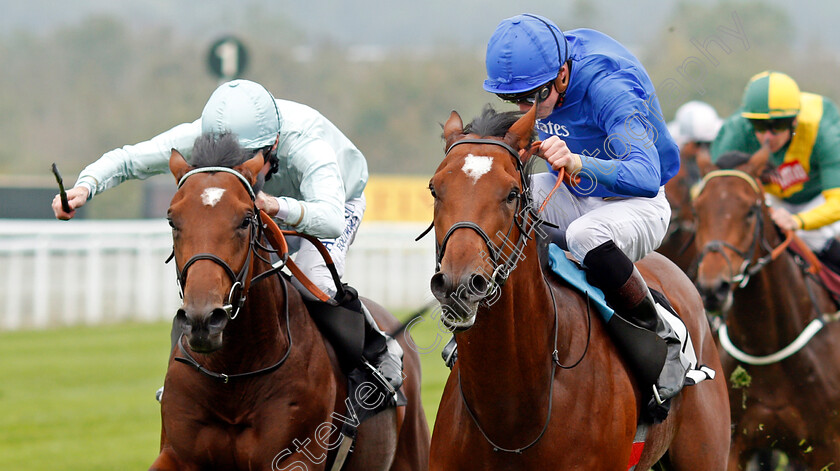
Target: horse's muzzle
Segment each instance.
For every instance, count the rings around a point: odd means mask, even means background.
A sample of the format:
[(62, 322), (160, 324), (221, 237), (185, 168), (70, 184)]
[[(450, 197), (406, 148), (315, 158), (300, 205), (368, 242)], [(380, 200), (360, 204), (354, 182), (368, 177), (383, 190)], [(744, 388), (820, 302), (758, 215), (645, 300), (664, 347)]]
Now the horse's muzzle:
[(463, 277), (458, 282), (454, 282), (453, 277), (439, 271), (431, 278), (431, 292), (441, 304), (441, 321), (446, 328), (452, 331), (463, 331), (469, 329), (474, 324), (479, 302), (484, 300), (490, 287), (489, 281), (480, 274), (472, 273)]
[(177, 311), (176, 319), (181, 326), (183, 334), (186, 338), (192, 351), (199, 353), (211, 353), (220, 349), (223, 343), (223, 331), (229, 318), (227, 313), (224, 309), (220, 307), (210, 310), (208, 314), (204, 309), (201, 314), (186, 307), (183, 307)]
[(731, 283), (721, 280), (711, 283), (697, 282), (697, 288), (703, 301), (704, 306), (707, 311), (713, 313), (719, 313), (727, 309), (731, 305), (732, 299), (732, 287)]

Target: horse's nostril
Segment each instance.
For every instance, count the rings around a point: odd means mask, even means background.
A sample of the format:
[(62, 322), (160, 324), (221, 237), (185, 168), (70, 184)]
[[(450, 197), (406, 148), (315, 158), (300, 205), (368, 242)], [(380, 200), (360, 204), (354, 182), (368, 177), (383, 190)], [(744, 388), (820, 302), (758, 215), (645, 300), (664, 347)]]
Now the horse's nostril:
[(176, 311), (175, 321), (178, 326), (180, 326), (181, 331), (186, 335), (191, 334), (192, 326), (186, 314), (186, 312), (182, 307)]
[(489, 283), (487, 279), (483, 276), (478, 274), (472, 274), (469, 278), (469, 283), (470, 293), (475, 296), (483, 296), (486, 294), (489, 287)]
[(217, 308), (212, 311), (207, 324), (208, 328), (215, 329), (220, 329), (224, 327), (228, 319), (228, 314), (223, 308)]
[(440, 300), (446, 297), (447, 293), (448, 278), (443, 272), (438, 272), (432, 276), (430, 284), (431, 290), (434, 296)]
[(175, 319), (182, 325), (183, 325), (187, 324), (187, 320), (186, 311), (182, 308), (181, 308), (176, 311), (176, 314)]

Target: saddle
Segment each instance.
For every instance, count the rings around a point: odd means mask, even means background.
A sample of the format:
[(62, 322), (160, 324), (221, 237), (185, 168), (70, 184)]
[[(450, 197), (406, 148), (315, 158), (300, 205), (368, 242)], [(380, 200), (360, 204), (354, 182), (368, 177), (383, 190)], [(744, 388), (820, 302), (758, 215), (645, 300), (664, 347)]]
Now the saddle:
[[(338, 305), (314, 300), (304, 299), (304, 303), (319, 330), (335, 351), (340, 368), (348, 381), (348, 401), (352, 401), (353, 409), (359, 416), (359, 423), (388, 408), (405, 405), (407, 401), (401, 389), (394, 395), (385, 379), (373, 369), (368, 368), (357, 360), (364, 355), (364, 343), (366, 323), (359, 311), (347, 306), (357, 303), (361, 304), (363, 309), (367, 309), (361, 302), (355, 289), (343, 283), (345, 295)], [(363, 404), (357, 400), (361, 397), (371, 397), (373, 389), (382, 395), (385, 399)], [(355, 393), (361, 388), (367, 390), (367, 394)]]
[[(274, 265), (280, 275), (290, 281), (290, 275), (278, 270), (285, 266), (317, 300), (302, 298), (311, 317), (321, 333), (334, 349), (340, 369), (347, 379), (347, 395), (345, 402), (348, 418), (343, 420), (340, 432), (343, 436), (338, 458), (332, 469), (339, 469), (349, 453), (356, 438), (358, 426), (364, 421), (389, 408), (407, 405), (407, 399), (401, 390), (394, 393), (393, 389), (379, 372), (358, 361), (363, 356), (366, 322), (361, 311), (366, 308), (359, 298), (356, 290), (341, 281), (332, 258), (321, 242), (313, 236), (293, 231), (280, 230), (272, 218), (260, 211), (259, 216), (266, 230), (265, 235), (273, 247), (279, 249), (284, 256), (283, 263)], [(288, 256), (288, 246), (285, 240), (285, 235), (300, 237), (310, 241), (316, 248), (324, 259), (338, 290), (338, 303), (333, 303), (331, 298), (317, 287)]]
[(347, 306), (359, 303), (365, 309), (355, 289), (343, 283), (344, 298), (337, 305), (320, 301), (303, 299), (311, 317), (325, 339), (334, 349), (340, 369), (347, 379), (347, 395), (344, 401), (346, 410), (344, 415), (338, 415), (342, 440), (336, 459), (331, 470), (340, 470), (348, 455), (352, 453), (357, 436), (358, 427), (366, 420), (387, 409), (407, 405), (407, 399), (401, 388), (394, 394), (389, 384), (381, 374), (357, 360), (364, 354), (364, 340), (366, 323), (359, 311)]
[[(588, 297), (606, 323), (616, 313), (607, 303), (602, 291), (588, 282), (584, 271), (579, 265), (567, 257), (565, 251), (552, 244), (548, 251), (549, 265), (552, 271), (569, 285)], [(688, 370), (686, 385), (696, 384), (706, 379), (714, 379), (715, 371), (704, 365), (699, 365), (693, 345), (687, 328), (665, 296), (657, 290), (649, 289), (656, 303), (657, 310), (660, 316), (674, 329), (682, 344), (683, 357), (681, 360)]]

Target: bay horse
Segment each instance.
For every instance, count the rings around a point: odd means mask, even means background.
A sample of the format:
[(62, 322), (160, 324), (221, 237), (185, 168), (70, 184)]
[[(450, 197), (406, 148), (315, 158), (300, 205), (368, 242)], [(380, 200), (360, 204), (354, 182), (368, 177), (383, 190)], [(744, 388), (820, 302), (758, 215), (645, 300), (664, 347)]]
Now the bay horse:
[[(169, 168), (179, 184), (168, 211), (183, 301), (176, 317), (185, 330), (170, 358), (161, 405), (162, 428), (160, 453), (150, 470), (332, 470), (338, 453), (351, 442), (340, 439), (339, 430), (347, 422), (357, 422), (358, 410), (349, 410), (345, 398), (347, 385), (334, 354), (311, 319), (299, 292), (270, 263), (269, 245), (280, 250), (285, 242), (268, 228), (274, 223), (254, 206), (254, 195), (259, 191), (264, 161), (262, 151), (251, 157), (231, 134), (204, 135), (197, 139), (190, 165), (173, 149)], [(381, 412), (359, 425), (354, 448), (342, 470), (426, 470), (428, 459), (429, 431), (420, 401), (420, 371), (418, 355), (404, 344), (404, 336), (399, 336), (404, 349), (406, 407)], [(364, 302), (385, 331), (399, 327), (397, 320), (377, 304), (365, 298)], [(382, 396), (368, 388), (360, 400), (371, 405)], [(279, 250), (281, 260), (288, 256)]]
[[(587, 297), (542, 270), (537, 245), (531, 238), (537, 224), (520, 152), (531, 145), (536, 107), (521, 117), (516, 113), (497, 113), (489, 107), (465, 129), (461, 117), (453, 111), (443, 127), (447, 153), (429, 183), (434, 200), (434, 231), (438, 248), (438, 270), (431, 280), (431, 290), (442, 306), (442, 324), (455, 332), (459, 355), (445, 386), (432, 435), (430, 470), (646, 470), (659, 461), (670, 470), (723, 471), (728, 451), (729, 422), (727, 390), (720, 379), (685, 388), (673, 401), (668, 419), (650, 427), (642, 454), (634, 457), (634, 438), (640, 418), (640, 392), (601, 321), (593, 318)], [(719, 370), (718, 354), (696, 289), (682, 271), (664, 257), (654, 252), (637, 265), (649, 285), (665, 293), (691, 332), (700, 362)], [(639, 460), (633, 469), (631, 457)]]
[(700, 166), (704, 176), (693, 203), (698, 222), (696, 244), (700, 259), (696, 283), (709, 312), (723, 318), (720, 331), (721, 357), (726, 379), (736, 372), (729, 384), (733, 427), (729, 470), (744, 469), (754, 454), (773, 449), (785, 452), (795, 469), (819, 470), (840, 467), (840, 326), (835, 321), (837, 308), (828, 291), (801, 267), (801, 259), (781, 248), (784, 240), (771, 219), (760, 177), (770, 154), (766, 150), (753, 155), (730, 153), (721, 156), (719, 163), (732, 159), (721, 169), (707, 161)]
[(698, 153), (708, 154), (709, 150), (707, 145), (699, 145), (695, 143), (690, 143), (681, 148), (680, 157), (681, 162), (679, 172), (665, 184), (665, 193), (671, 207), (671, 218), (666, 236), (656, 251), (664, 255), (672, 261), (692, 278), (696, 270), (695, 263), (697, 253), (694, 242), (695, 230), (695, 219), (692, 208), (691, 189), (699, 179), (699, 172), (696, 161)]

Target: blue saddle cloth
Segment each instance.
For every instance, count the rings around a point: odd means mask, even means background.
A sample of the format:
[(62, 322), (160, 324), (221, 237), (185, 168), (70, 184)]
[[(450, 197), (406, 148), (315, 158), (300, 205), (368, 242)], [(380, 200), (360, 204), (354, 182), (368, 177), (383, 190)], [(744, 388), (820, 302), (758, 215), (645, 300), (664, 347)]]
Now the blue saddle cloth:
[(607, 305), (603, 292), (598, 288), (589, 283), (586, 278), (585, 273), (579, 265), (567, 258), (565, 251), (554, 244), (549, 244), (549, 266), (553, 272), (567, 282), (573, 287), (588, 297), (595, 305), (600, 315), (608, 322), (614, 313), (613, 309)]

